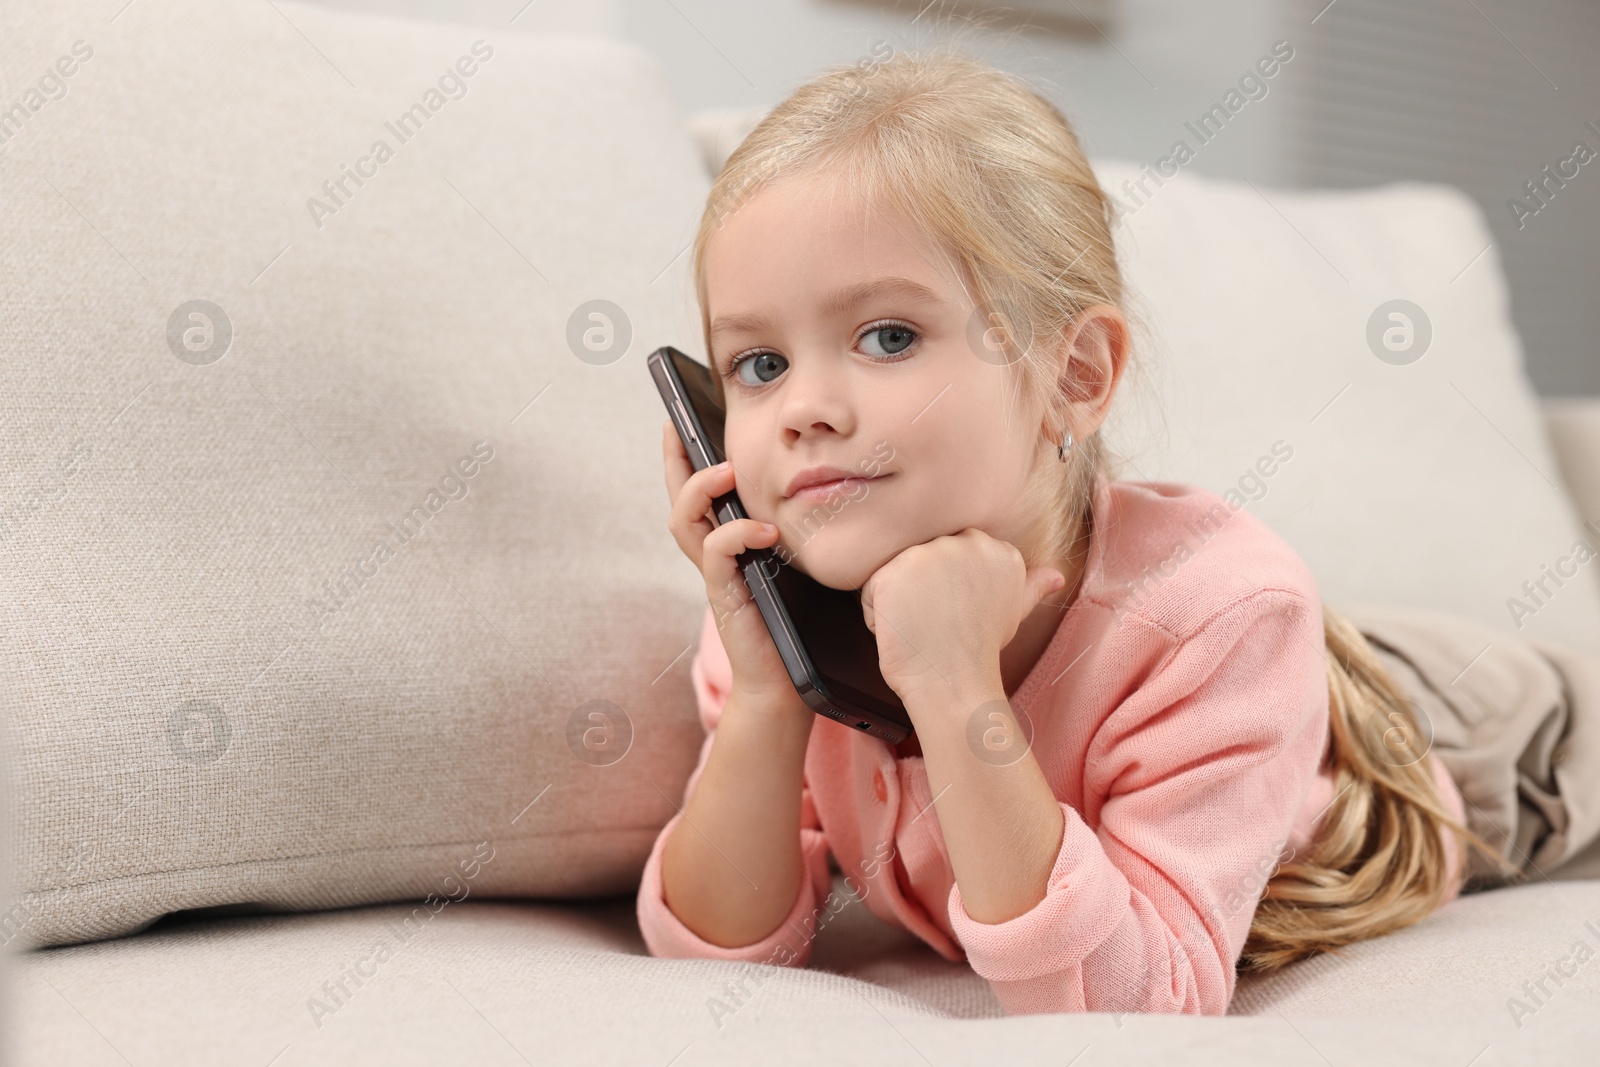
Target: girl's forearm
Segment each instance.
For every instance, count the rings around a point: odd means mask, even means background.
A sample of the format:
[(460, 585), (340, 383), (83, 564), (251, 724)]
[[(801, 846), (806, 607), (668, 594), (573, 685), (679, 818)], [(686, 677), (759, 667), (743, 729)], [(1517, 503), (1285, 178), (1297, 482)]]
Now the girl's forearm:
[(667, 905), (682, 923), (703, 940), (722, 947), (734, 948), (757, 943), (775, 930), (792, 908), (805, 878), (799, 835), (804, 758), (814, 714), (807, 708), (770, 708), (746, 704), (734, 693), (723, 710), (705, 767), (662, 853), (662, 889)]
[(1044, 899), (1064, 832), (1063, 813), (1031, 749), (1005, 766), (984, 760), (970, 747), (968, 725), (975, 710), (994, 701), (1006, 702), (1003, 687), (996, 683), (952, 687), (947, 693), (926, 693), (916, 706), (908, 706), (920, 736), (929, 786), (964, 906), (971, 918), (986, 924), (999, 924), (1027, 912)]

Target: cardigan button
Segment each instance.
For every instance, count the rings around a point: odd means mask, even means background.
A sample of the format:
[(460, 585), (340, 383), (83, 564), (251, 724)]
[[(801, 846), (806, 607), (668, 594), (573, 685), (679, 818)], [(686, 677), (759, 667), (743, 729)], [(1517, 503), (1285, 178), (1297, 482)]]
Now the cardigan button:
[(872, 780), (872, 784), (874, 796), (878, 803), (882, 804), (887, 802), (887, 792), (886, 783), (881, 768), (874, 771)]

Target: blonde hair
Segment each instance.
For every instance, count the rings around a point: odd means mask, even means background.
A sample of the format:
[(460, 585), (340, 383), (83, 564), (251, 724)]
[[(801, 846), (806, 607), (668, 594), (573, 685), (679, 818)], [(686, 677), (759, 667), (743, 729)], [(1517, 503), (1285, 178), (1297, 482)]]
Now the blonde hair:
[[(1114, 214), (1068, 121), (1054, 105), (1017, 78), (946, 48), (919, 54), (898, 53), (820, 73), (767, 113), (728, 158), (714, 183), (694, 241), (693, 268), (707, 353), (712, 352), (704, 261), (709, 241), (740, 204), (771, 182), (826, 174), (844, 181), (868, 204), (886, 204), (939, 241), (959, 266), (974, 302), (1004, 331), (1006, 354), (1019, 390), (1059, 411), (1062, 372), (1055, 359), (1037, 354), (1031, 339), (1058, 337), (1077, 314), (1098, 303), (1129, 311), (1113, 240)], [(1405, 697), (1359, 632), (1324, 605), (1330, 716), (1329, 745), (1336, 792), (1307, 854), (1279, 867), (1264, 888), (1238, 968), (1260, 972), (1411, 924), (1433, 911), (1449, 888), (1441, 832), (1446, 826), (1504, 865), (1488, 843), (1450, 817), (1418, 746), (1418, 724)], [(1086, 526), (1096, 472), (1111, 476), (1111, 459), (1097, 432), (1076, 443), (1064, 464), (1043, 447), (1026, 491), (1041, 524), (1022, 551), (1029, 563), (1067, 557)], [(1413, 752), (1391, 743), (1402, 734)]]

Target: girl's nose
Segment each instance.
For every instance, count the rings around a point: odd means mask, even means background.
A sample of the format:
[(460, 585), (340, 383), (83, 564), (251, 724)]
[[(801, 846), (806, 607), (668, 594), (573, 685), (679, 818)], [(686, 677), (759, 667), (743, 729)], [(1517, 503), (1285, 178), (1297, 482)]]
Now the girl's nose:
[(830, 364), (835, 361), (827, 355), (820, 356), (808, 353), (792, 358), (790, 367), (785, 373), (783, 408), (781, 415), (783, 429), (799, 437), (830, 431), (844, 435), (853, 432), (854, 418), (851, 395), (845, 375)]

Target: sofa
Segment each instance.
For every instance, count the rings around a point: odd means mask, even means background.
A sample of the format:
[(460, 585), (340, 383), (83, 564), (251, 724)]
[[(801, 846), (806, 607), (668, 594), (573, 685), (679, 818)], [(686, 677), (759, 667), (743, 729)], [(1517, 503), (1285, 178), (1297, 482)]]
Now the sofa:
[[(1516, 887), (1466, 895), (1409, 928), (1239, 983), (1227, 1016), (1003, 1015), (985, 980), (869, 914), (838, 875), (806, 969), (649, 957), (634, 919), (639, 873), (654, 837), (679, 804), (702, 739), (688, 677), (705, 589), (668, 534), (659, 449), (662, 415), (643, 358), (664, 343), (705, 358), (686, 251), (713, 176), (760, 110), (681, 113), (649, 53), (610, 39), (443, 26), (297, 4), (64, 2), (0, 8), (0, 184), (0, 349), (5, 738), (4, 1017), (9, 1062), (37, 1064), (875, 1063), (1505, 1064), (1586, 1062), (1600, 1040), (1600, 872), (1554, 870)], [(1233, 491), (1307, 558), (1330, 604), (1411, 603), (1600, 654), (1600, 584), (1591, 565), (1517, 612), (1509, 602), (1600, 531), (1600, 400), (1538, 398), (1528, 383), (1499, 257), (1477, 206), (1453, 188), (1409, 183), (1359, 190), (1286, 190), (1096, 158), (1096, 172), (1119, 201), (1117, 235), (1139, 328), (1135, 366), (1107, 430), (1124, 476)]]

